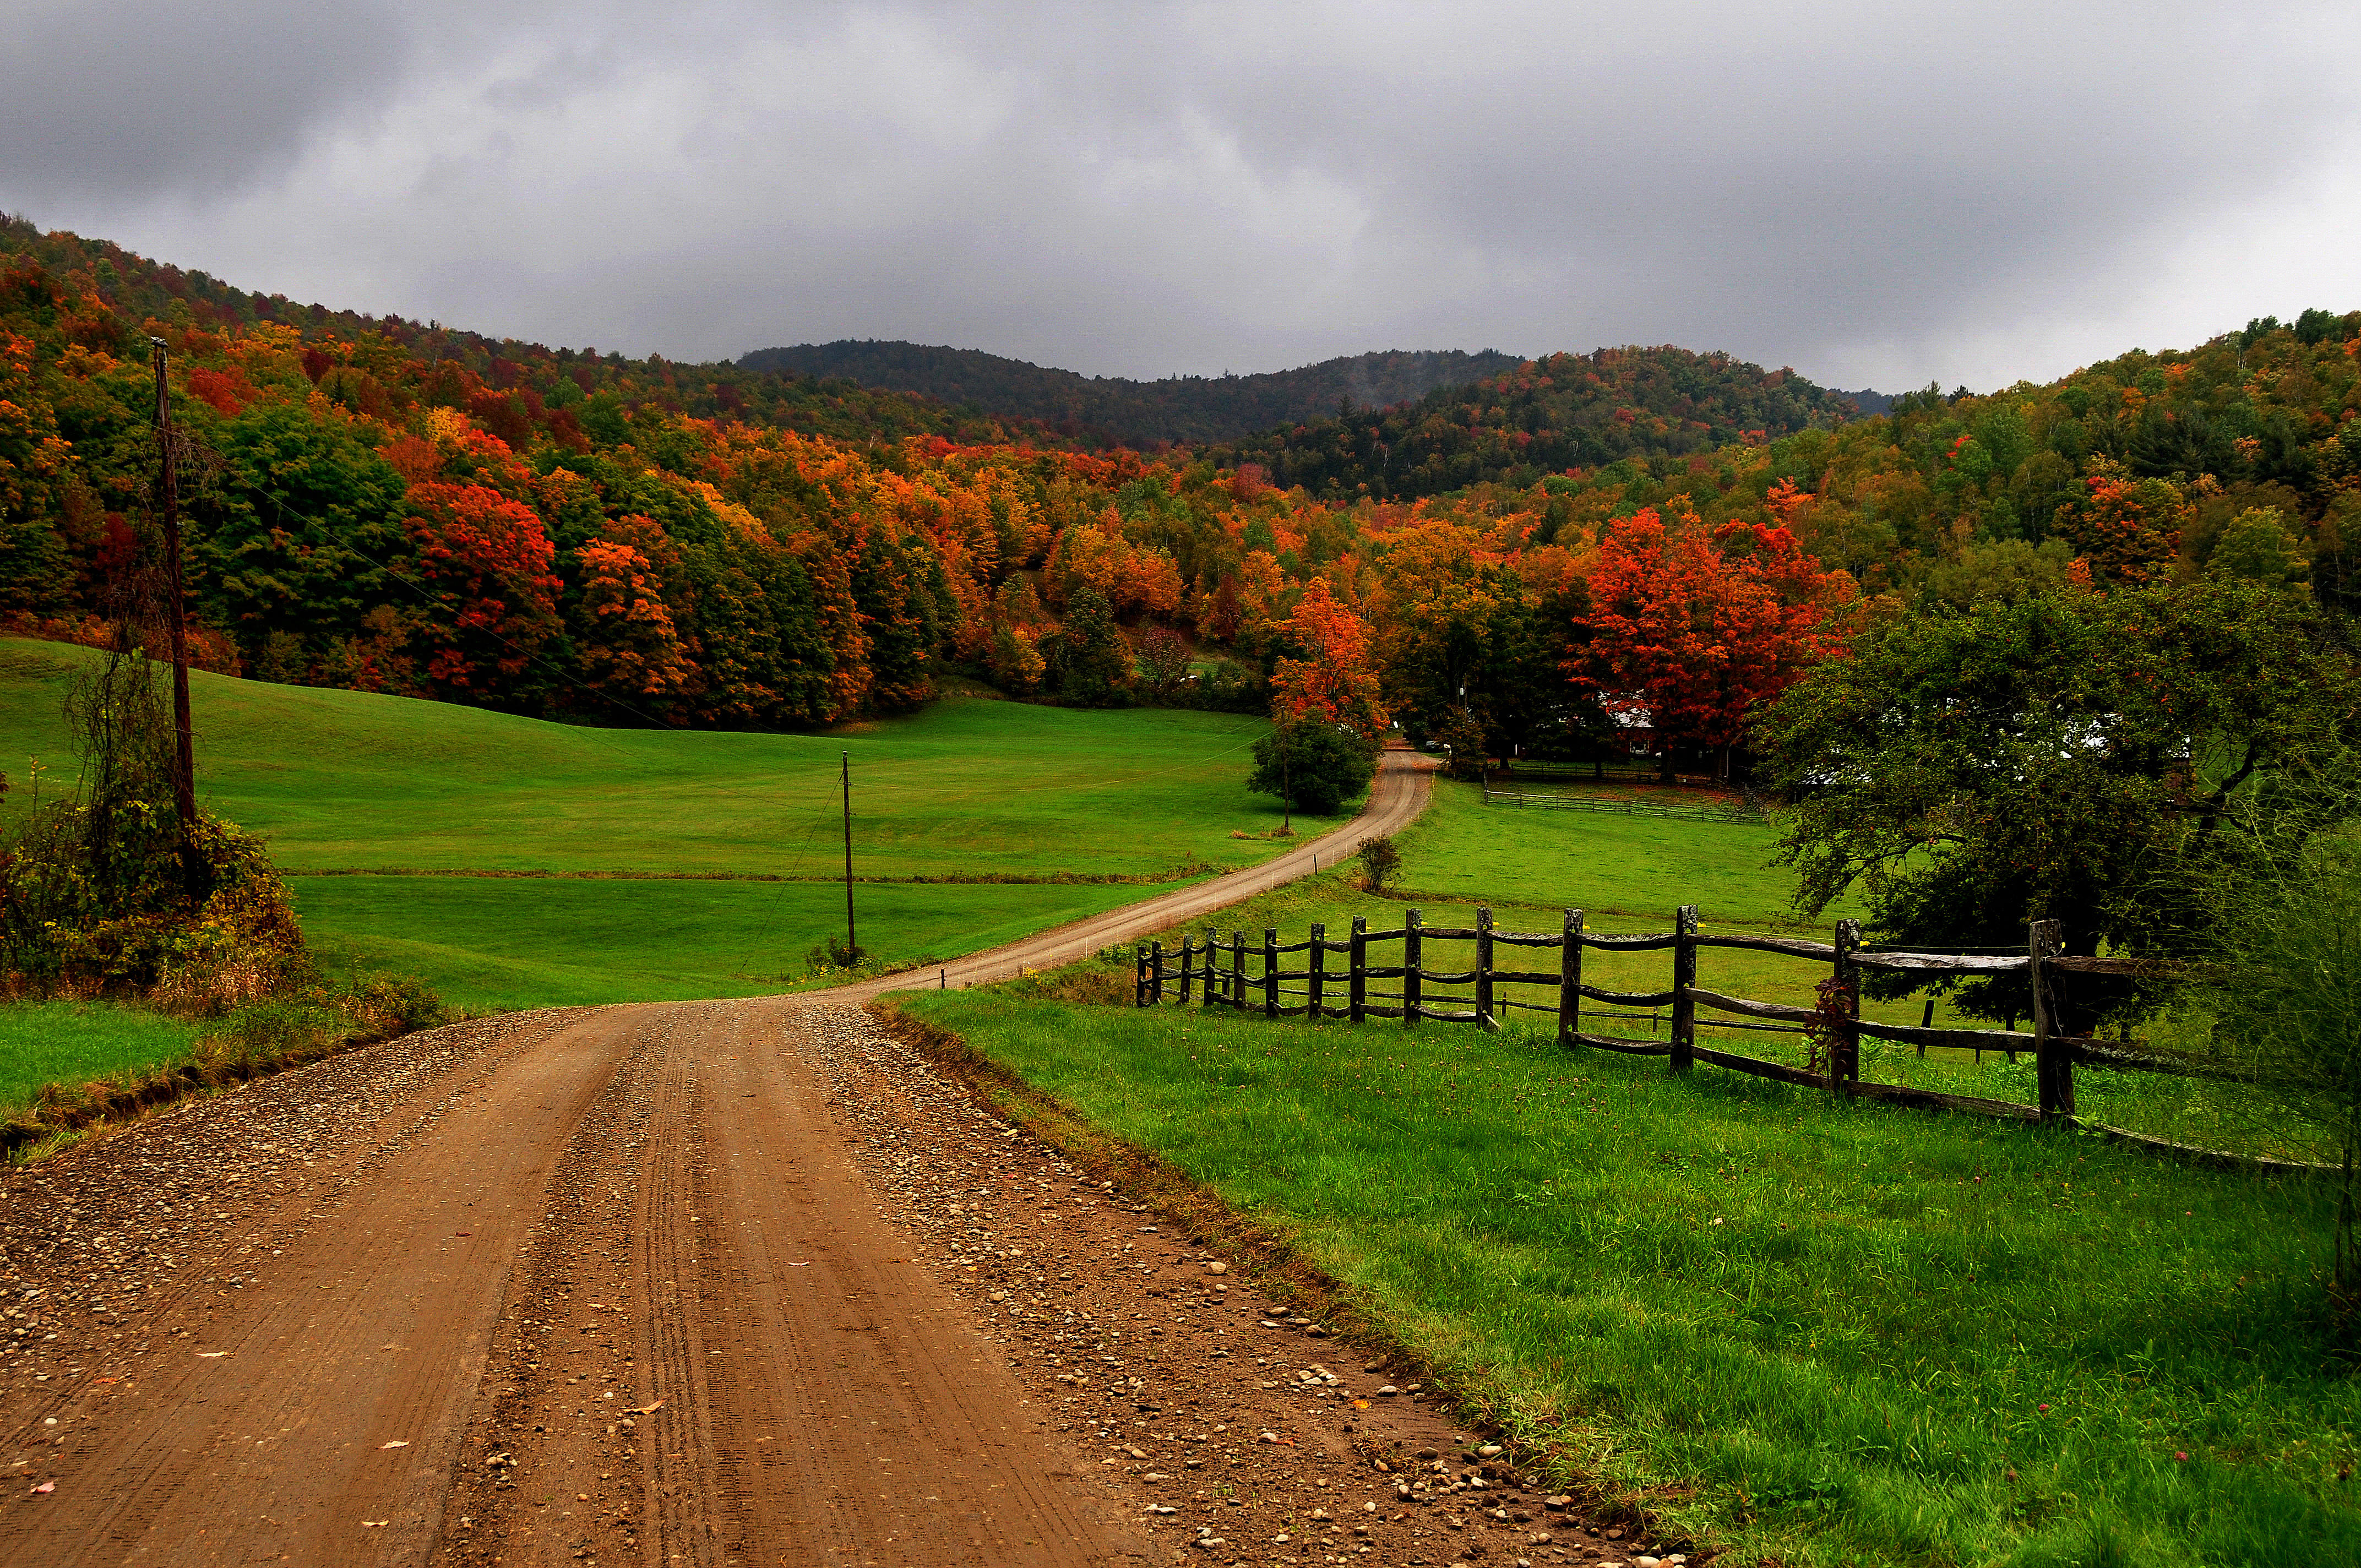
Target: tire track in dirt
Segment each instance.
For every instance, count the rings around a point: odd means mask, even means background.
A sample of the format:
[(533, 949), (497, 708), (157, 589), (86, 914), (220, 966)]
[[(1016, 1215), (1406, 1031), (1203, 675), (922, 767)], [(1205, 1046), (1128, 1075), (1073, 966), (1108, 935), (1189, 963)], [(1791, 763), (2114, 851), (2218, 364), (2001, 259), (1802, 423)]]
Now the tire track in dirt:
[[(1022, 1382), (979, 1310), (885, 1214), (829, 1099), (840, 1010), (799, 998), (578, 1010), (465, 1025), (388, 1043), (185, 1106), (0, 1183), (0, 1281), (17, 1293), (0, 1361), (0, 1448), (25, 1490), (0, 1501), (0, 1561), (56, 1564), (551, 1563), (1088, 1564), (1145, 1555), (1150, 1524), (1053, 1425), (1053, 1391)], [(1299, 875), (1316, 845), (1262, 867), (966, 960), (964, 981), (1066, 959)], [(1424, 803), (1427, 778), (1392, 757), (1367, 811), (1336, 839), (1399, 828)]]
[[(550, 1129), (571, 1122), (605, 1077), (620, 1035), (616, 1019), (577, 1018), (554, 1034), (528, 1027), (510, 1047), (423, 1080), (360, 1138), (335, 1179), (291, 1201), (265, 1193), (217, 1199), (233, 1232), (288, 1231), (266, 1265), (247, 1264), (235, 1300), (192, 1281), (136, 1324), (135, 1343), (94, 1357), (111, 1367), (43, 1400), (8, 1399), (4, 1431), (23, 1449), (54, 1425), (73, 1430), (74, 1447), (49, 1459), (56, 1493), (0, 1515), (0, 1559), (49, 1563), (248, 1562), (260, 1554), (323, 1563), (415, 1560), (440, 1528), (440, 1502), (506, 1270), (555, 1152)], [(171, 1136), (162, 1124), (127, 1131), (115, 1142)]]
[(913, 1265), (907, 1239), (883, 1222), (833, 1120), (803, 1046), (804, 1011), (774, 1003), (699, 1003), (644, 1009), (632, 1053), (582, 1123), (551, 1187), (550, 1211), (508, 1296), (478, 1411), (454, 1479), (440, 1556), (453, 1564), (851, 1563), (1082, 1564), (1138, 1552), (1103, 1495), (1075, 1488), (1073, 1454), (1059, 1453), (957, 1299)]

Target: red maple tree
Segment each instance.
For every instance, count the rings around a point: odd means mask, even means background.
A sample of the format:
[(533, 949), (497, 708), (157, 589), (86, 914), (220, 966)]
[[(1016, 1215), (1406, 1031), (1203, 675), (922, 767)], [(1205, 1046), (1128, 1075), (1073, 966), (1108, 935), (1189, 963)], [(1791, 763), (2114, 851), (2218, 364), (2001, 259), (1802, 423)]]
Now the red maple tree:
[(1850, 575), (1823, 568), (1784, 526), (1732, 521), (1710, 531), (1699, 522), (1674, 529), (1653, 509), (1609, 524), (1591, 571), (1587, 651), (1569, 673), (1623, 723), (1653, 731), (1669, 777), (1675, 751), (1725, 751), (1737, 741), (1754, 706), (1790, 685), (1809, 663), (1832, 651), (1841, 636), (1841, 614), (1857, 598)]
[(443, 694), (475, 696), (507, 688), (529, 667), (536, 652), (559, 630), (554, 598), (562, 585), (549, 571), (555, 552), (533, 510), (485, 487), (434, 482), (411, 486), (406, 498), (414, 513), (407, 521), (430, 602), (414, 621), (412, 645), (423, 655), (425, 677)]

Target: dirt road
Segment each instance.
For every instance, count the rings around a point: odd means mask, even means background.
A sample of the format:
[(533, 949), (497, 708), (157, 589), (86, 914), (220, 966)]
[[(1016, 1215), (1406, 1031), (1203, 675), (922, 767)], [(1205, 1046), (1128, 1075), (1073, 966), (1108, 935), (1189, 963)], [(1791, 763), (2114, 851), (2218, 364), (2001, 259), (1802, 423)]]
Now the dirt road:
[(1367, 839), (1392, 834), (1414, 820), (1428, 806), (1437, 762), (1412, 751), (1381, 752), (1379, 768), (1364, 809), (1345, 826), (1262, 864), (1040, 933), (1015, 943), (958, 959), (944, 968), (913, 971), (820, 992), (832, 1002), (869, 1000), (885, 992), (940, 984), (955, 989), (1012, 978), (1022, 970), (1056, 967), (1223, 908), (1345, 860)]
[[(833, 996), (564, 1010), (464, 1024), (370, 1047), (174, 1111), (0, 1182), (0, 1563), (37, 1564), (817, 1563), (1074, 1564), (1188, 1557), (1221, 1562), (1440, 1562), (1461, 1556), (1598, 1558), (1600, 1531), (1473, 1458), (1406, 1369), (1367, 1365), (1301, 1317), (1104, 1183), (988, 1116), (864, 1014)], [(1212, 904), (1199, 888), (972, 961), (963, 979), (1094, 948)], [(1408, 820), (1426, 779), (1394, 767), (1358, 833)], [(1284, 863), (1213, 884), (1231, 893), (1282, 879)]]
[[(1129, 1544), (1110, 1500), (1081, 1486), (968, 1313), (879, 1215), (833, 1127), (796, 1011), (772, 1003), (606, 1008), (489, 1027), (404, 1071), (403, 1041), (252, 1088), (113, 1139), (57, 1172), (11, 1183), (4, 1220), (13, 1292), (69, 1343), (5, 1395), (17, 1494), (0, 1516), (0, 1561), (28, 1563), (424, 1563), (435, 1555), (542, 1561), (1105, 1563)], [(41, 1211), (52, 1182), (66, 1207)]]

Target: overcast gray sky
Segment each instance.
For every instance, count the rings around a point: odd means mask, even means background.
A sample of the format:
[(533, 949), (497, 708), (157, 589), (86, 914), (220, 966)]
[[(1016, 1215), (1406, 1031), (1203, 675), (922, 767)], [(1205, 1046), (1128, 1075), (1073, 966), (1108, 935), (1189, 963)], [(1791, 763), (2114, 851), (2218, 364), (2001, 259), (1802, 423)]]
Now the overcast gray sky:
[(2186, 345), (2259, 314), (2361, 306), (2361, 5), (1622, 4), (969, 5), (245, 0), (0, 0), (0, 206), (266, 291), (547, 342), (694, 359), (849, 335), (956, 344), (1102, 375), (1266, 370), (1374, 348), (1554, 349), (1660, 341), (1723, 349), (1846, 388), (2039, 380), (2132, 346)]

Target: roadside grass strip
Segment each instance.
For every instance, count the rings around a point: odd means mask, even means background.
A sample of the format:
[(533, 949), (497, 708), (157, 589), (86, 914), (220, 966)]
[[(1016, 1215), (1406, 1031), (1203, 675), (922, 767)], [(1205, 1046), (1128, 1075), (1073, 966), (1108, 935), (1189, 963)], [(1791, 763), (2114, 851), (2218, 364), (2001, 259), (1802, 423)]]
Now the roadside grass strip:
[[(2361, 1561), (2361, 1381), (2326, 1302), (2331, 1183), (2212, 1171), (2090, 1136), (1861, 1102), (1705, 1067), (1674, 1080), (1663, 1059), (1557, 1047), (1549, 1018), (1519, 1013), (1498, 1036), (1466, 1025), (1274, 1021), (1222, 1007), (1133, 1009), (1131, 950), (984, 991), (888, 998), (1114, 1136), (1168, 1160), (1239, 1211), (1294, 1238), (1305, 1259), (1360, 1295), (1370, 1318), (1434, 1366), (1468, 1407), (1558, 1458), (1561, 1484), (1645, 1508), (1673, 1530), (1753, 1562), (2189, 1567)], [(1556, 930), (1565, 905), (1585, 908), (1593, 931), (1667, 931), (1678, 904), (1701, 904), (1707, 929), (1825, 935), (1847, 907), (1799, 927), (1764, 828), (1483, 808), (1474, 786), (1438, 784), (1433, 808), (1399, 836), (1407, 894), (1372, 897), (1336, 873), (1303, 880), (1220, 913), (1210, 924), (1247, 936), (1249, 977), (1259, 976), (1261, 932), (1397, 928), (1413, 901), (1433, 926), (1468, 926), (1480, 901), (1506, 929)], [(2301, 1158), (2318, 1152), (2187, 1080), (2090, 1071), (2077, 1084), (2083, 1115), (2171, 1138)], [(1863, 1078), (2031, 1103), (2032, 1058), (1867, 1045)], [(1826, 967), (1754, 951), (1705, 949), (1698, 983), (1722, 992), (1806, 1006)], [(1669, 983), (1669, 954), (1590, 950), (1584, 977), (1607, 989), (1655, 992)], [(1701, 1013), (1705, 1042), (1801, 1066), (1798, 1036), (1715, 1034)], [(1924, 1002), (1866, 1003), (1866, 1017), (1917, 1024)], [(1598, 1027), (1662, 1039), (1670, 1010)], [(1162, 934), (1169, 961), (1206, 923)], [(1937, 1025), (1972, 1023), (1938, 1002)], [(1464, 968), (1459, 946), (1429, 966)]]
[(439, 1020), (432, 999), (401, 982), (355, 975), (295, 994), (253, 1003), (197, 1023), (183, 1021), (146, 1006), (114, 1001), (17, 1002), (0, 1005), (0, 1159), (19, 1165), (60, 1152), (104, 1126), (130, 1122), (190, 1096), (218, 1091)]
[(1060, 1100), (1098, 1128), (1165, 1157), (1237, 1208), (1292, 1234), (1310, 1261), (1363, 1294), (1372, 1315), (1436, 1366), (1466, 1402), (1561, 1456), (1568, 1481), (1638, 1500), (1676, 1532), (1787, 1563), (2256, 1563), (2361, 1561), (2361, 1510), (2351, 1493), (2361, 1394), (2325, 1307), (2328, 1184), (2208, 1172), (2094, 1140), (1957, 1116), (1839, 1103), (1816, 1091), (1704, 1070), (1674, 1081), (1657, 1061), (1560, 1050), (1543, 1031), (1268, 1022), (1253, 1015), (1072, 1004), (1044, 994), (1055, 977), (990, 991), (911, 995), (897, 1003)]
[(0, 1118), (16, 1115), (38, 1100), (45, 1086), (71, 1088), (184, 1058), (193, 1049), (202, 1028), (145, 1008), (107, 1002), (60, 1001), (0, 1004)]

